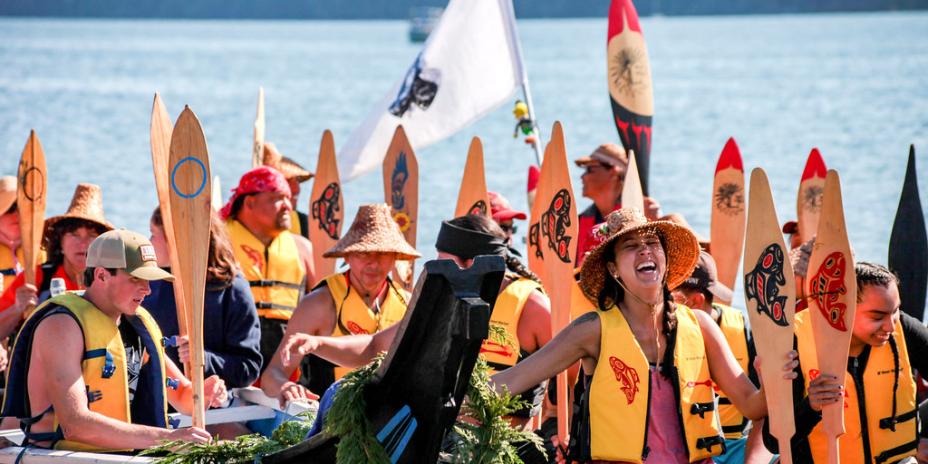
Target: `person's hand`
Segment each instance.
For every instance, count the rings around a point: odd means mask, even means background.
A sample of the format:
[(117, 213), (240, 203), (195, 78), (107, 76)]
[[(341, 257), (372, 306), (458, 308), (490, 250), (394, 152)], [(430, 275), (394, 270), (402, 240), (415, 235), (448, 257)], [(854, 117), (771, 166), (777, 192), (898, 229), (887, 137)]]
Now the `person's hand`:
[[(798, 352), (794, 350), (790, 350), (786, 356), (785, 363), (782, 367), (783, 375), (783, 379), (792, 380), (798, 377), (798, 375), (795, 371), (796, 367), (799, 365)], [(754, 358), (754, 367), (757, 373), (759, 382), (762, 377), (761, 368), (761, 356), (759, 355)]]
[(190, 355), (189, 336), (186, 335), (182, 336), (177, 334), (174, 338), (179, 359), (182, 364), (187, 364), (191, 361)]
[(8, 365), (8, 353), (3, 343), (0, 343), (0, 372), (5, 371)]
[(843, 401), (844, 391), (844, 385), (838, 382), (836, 376), (825, 374), (821, 374), (811, 381), (808, 390), (808, 395), (810, 406), (816, 411), (821, 412), (824, 406), (827, 406), (839, 401)]
[(36, 286), (26, 283), (16, 290), (16, 298), (13, 310), (14, 309), (21, 312), (26, 310), (28, 308), (35, 307), (38, 303), (38, 292)]
[(928, 464), (928, 439), (924, 438), (920, 438), (917, 450), (916, 459), (921, 464)]
[(281, 350), (281, 361), (284, 367), (290, 367), (292, 362), (297, 363), (305, 356), (315, 351), (319, 346), (319, 341), (317, 337), (303, 333), (297, 333), (290, 336), (285, 342)]
[(646, 217), (649, 221), (654, 221), (658, 219), (661, 215), (661, 207), (659, 202), (655, 198), (646, 196), (644, 199), (644, 213)]
[(204, 429), (197, 427), (191, 427), (187, 428), (182, 428), (171, 430), (167, 438), (168, 441), (181, 441), (199, 443), (208, 443), (211, 438), (210, 434)]
[(282, 387), (278, 398), (281, 409), (285, 409), (290, 402), (304, 400), (318, 400), (319, 396), (313, 393), (301, 385), (291, 381), (287, 381)]
[(224, 381), (216, 375), (212, 375), (204, 380), (204, 395), (208, 407), (220, 407), (224, 406), (228, 398), (228, 392)]

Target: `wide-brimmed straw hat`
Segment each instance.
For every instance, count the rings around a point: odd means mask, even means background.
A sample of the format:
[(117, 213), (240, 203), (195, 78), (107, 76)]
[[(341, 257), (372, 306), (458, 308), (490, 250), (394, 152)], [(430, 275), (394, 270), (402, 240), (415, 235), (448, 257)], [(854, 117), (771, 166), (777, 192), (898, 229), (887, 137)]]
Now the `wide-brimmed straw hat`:
[(46, 219), (45, 224), (45, 235), (49, 234), (53, 227), (62, 220), (71, 219), (78, 219), (91, 222), (99, 225), (108, 231), (114, 228), (104, 217), (102, 197), (102, 190), (98, 185), (85, 183), (82, 183), (77, 185), (68, 210), (63, 214)]
[(330, 258), (343, 257), (352, 253), (378, 252), (385, 253), (395, 253), (398, 260), (412, 260), (422, 256), (405, 239), (398, 225), (392, 217), (390, 207), (385, 204), (361, 205), (351, 226), (345, 235), (338, 241), (334, 247), (324, 253), (323, 257)]
[(307, 170), (294, 160), (288, 157), (284, 156), (277, 150), (276, 145), (271, 142), (265, 142), (264, 146), (263, 159), (262, 164), (276, 169), (282, 173), (287, 180), (294, 179), (300, 184), (311, 179), (315, 175)]
[(12, 176), (4, 176), (0, 178), (0, 215), (6, 214), (15, 202), (17, 195), (17, 186), (18, 186), (16, 178)]
[(582, 265), (579, 284), (584, 293), (596, 302), (607, 278), (612, 278), (607, 269), (604, 259), (604, 254), (608, 247), (614, 246), (615, 241), (629, 234), (640, 231), (655, 231), (663, 237), (665, 254), (667, 261), (666, 280), (669, 289), (677, 288), (692, 273), (699, 255), (699, 246), (695, 235), (687, 228), (669, 221), (649, 221), (639, 209), (623, 208), (609, 214), (605, 222), (594, 232), (606, 238), (588, 254)]

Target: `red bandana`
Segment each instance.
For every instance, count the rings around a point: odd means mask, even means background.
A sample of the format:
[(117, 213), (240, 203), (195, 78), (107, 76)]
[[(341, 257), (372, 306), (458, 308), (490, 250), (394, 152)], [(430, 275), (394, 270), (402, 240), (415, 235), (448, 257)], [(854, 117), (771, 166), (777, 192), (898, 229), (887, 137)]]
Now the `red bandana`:
[(227, 220), (231, 213), (232, 205), (240, 196), (254, 193), (273, 192), (286, 193), (289, 197), (291, 193), (288, 183), (283, 174), (276, 170), (267, 166), (260, 166), (245, 173), (241, 178), (238, 186), (232, 190), (232, 196), (220, 211), (222, 218)]

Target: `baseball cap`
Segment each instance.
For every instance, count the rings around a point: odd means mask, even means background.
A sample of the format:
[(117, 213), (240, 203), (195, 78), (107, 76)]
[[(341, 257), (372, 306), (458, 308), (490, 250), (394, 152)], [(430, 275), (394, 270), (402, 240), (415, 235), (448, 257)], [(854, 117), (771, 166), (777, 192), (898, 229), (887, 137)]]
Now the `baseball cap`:
[(628, 156), (624, 148), (616, 144), (608, 143), (600, 146), (589, 155), (575, 160), (576, 165), (582, 167), (595, 163), (602, 163), (611, 166), (617, 166), (626, 167), (628, 163)]
[(691, 275), (682, 284), (701, 290), (706, 290), (719, 299), (726, 301), (731, 301), (733, 294), (732, 290), (717, 280), (717, 269), (715, 261), (710, 254), (704, 251), (700, 251), (696, 266)]
[(496, 192), (489, 191), (487, 192), (490, 203), (492, 218), (496, 221), (502, 221), (514, 219), (518, 219), (523, 220), (527, 219), (527, 215), (523, 212), (512, 209), (511, 205), (505, 197)]
[(794, 234), (799, 232), (798, 224), (797, 221), (792, 221), (792, 220), (783, 224), (782, 229), (783, 234)]
[(123, 269), (134, 277), (149, 281), (162, 280), (173, 281), (175, 277), (158, 266), (154, 248), (146, 237), (138, 233), (124, 229), (108, 231), (100, 235), (92, 242), (87, 251), (86, 267), (97, 267)]

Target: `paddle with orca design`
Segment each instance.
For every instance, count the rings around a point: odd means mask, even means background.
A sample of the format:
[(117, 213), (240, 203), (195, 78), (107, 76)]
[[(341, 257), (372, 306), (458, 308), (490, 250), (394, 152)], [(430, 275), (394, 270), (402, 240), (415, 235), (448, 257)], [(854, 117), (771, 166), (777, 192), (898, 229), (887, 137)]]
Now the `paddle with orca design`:
[(490, 205), (487, 193), (482, 142), (479, 137), (474, 137), (469, 147), (465, 168), (459, 191), (454, 217), (472, 214), (491, 216)]
[(918, 187), (914, 145), (911, 144), (903, 187), (890, 238), (888, 264), (890, 269), (900, 278), (899, 289), (902, 310), (920, 321), (923, 321), (928, 280), (928, 238)]
[(629, 161), (621, 195), (621, 204), (623, 208), (635, 208), (639, 210), (643, 213), (645, 212), (644, 199), (644, 195), (640, 179), (637, 161), (633, 152), (629, 153)]
[(826, 174), (826, 166), (818, 149), (813, 147), (809, 155), (803, 172), (797, 197), (797, 220), (802, 243), (806, 242), (813, 237), (817, 230), (822, 207), (822, 198)]
[[(167, 244), (171, 270), (179, 269), (180, 264), (179, 260), (177, 242), (175, 238), (173, 217), (170, 206), (170, 177), (169, 165), (171, 138), (173, 126), (164, 104), (157, 92), (154, 98), (150, 127), (150, 141), (154, 176), (159, 205), (162, 216), (162, 228)], [(175, 298), (179, 335), (186, 336), (190, 331), (190, 315), (187, 311), (188, 306), (184, 304), (183, 279), (179, 274), (175, 273), (175, 280), (172, 285)], [(185, 371), (189, 376), (191, 367), (188, 361), (184, 367)]]
[[(607, 42), (607, 75), (611, 106), (613, 111), (614, 121), (624, 148), (636, 158), (643, 195), (648, 195), (649, 162), (652, 138), (653, 100), (653, 85), (647, 49), (637, 12), (631, 0), (612, 0), (609, 10)], [(626, 183), (630, 176), (626, 175)]]
[[(576, 203), (571, 183), (563, 131), (560, 122), (555, 122), (551, 132), (551, 139), (546, 150), (542, 168), (542, 181), (547, 186), (540, 186), (536, 203), (544, 207), (539, 223), (530, 226), (537, 245), (535, 252), (540, 254), (543, 271), (540, 275), (551, 303), (552, 336), (558, 333), (570, 323), (571, 292), (577, 244), (578, 222)], [(562, 444), (568, 443), (568, 410), (569, 404), (567, 370), (557, 374), (557, 386), (558, 436)]]
[[(32, 130), (22, 153), (18, 168), (17, 183), (17, 196), (16, 201), (20, 222), (20, 227), (24, 264), (25, 282), (31, 285), (36, 286), (36, 268), (44, 232), (45, 214), (47, 195), (47, 177), (46, 162), (43, 148), (36, 132)], [(23, 314), (30, 314), (33, 308), (28, 307)]]
[[(718, 280), (729, 288), (734, 288), (742, 253), (745, 236), (745, 188), (744, 170), (740, 151), (734, 138), (729, 138), (724, 147), (717, 163), (714, 177), (710, 232), (710, 253), (717, 264)], [(721, 301), (727, 305), (732, 302)]]
[(770, 433), (778, 440), (782, 464), (792, 464), (790, 441), (795, 432), (792, 386), (792, 381), (774, 373), (780, 372), (783, 360), (793, 348), (793, 322), (795, 302), (795, 279), (785, 246), (767, 176), (761, 168), (756, 168), (751, 172), (749, 204), (743, 263), (746, 311), (749, 317), (755, 346), (760, 360), (760, 371), (766, 374), (761, 376), (766, 398)]
[(310, 198), (308, 228), (308, 235), (314, 249), (314, 268), (319, 276), (328, 276), (335, 272), (336, 260), (331, 258), (324, 258), (323, 254), (334, 246), (339, 239), (344, 222), (344, 204), (342, 188), (340, 181), (336, 159), (336, 154), (333, 135), (331, 131), (325, 130), (322, 136), (316, 168), (316, 174)]
[(177, 243), (184, 244), (183, 253), (178, 254), (178, 267), (172, 269), (173, 275), (180, 276), (183, 283), (183, 301), (191, 317), (189, 339), (191, 354), (191, 368), (188, 375), (193, 382), (193, 392), (194, 407), (192, 415), (194, 427), (203, 427), (205, 423), (203, 316), (210, 232), (211, 198), (210, 172), (207, 145), (200, 123), (188, 106), (178, 118), (172, 133), (168, 166), (170, 183), (170, 208), (174, 223), (174, 233)]
[[(549, 206), (542, 201), (534, 201), (540, 198), (545, 198), (549, 197), (547, 190), (551, 183), (549, 179), (552, 175), (553, 163), (548, 164), (547, 171), (543, 161), (538, 174), (537, 183), (535, 187), (534, 198), (530, 211), (529, 223), (529, 227), (527, 235), (527, 263), (530, 270), (538, 276), (542, 276), (545, 272), (543, 258), (542, 241), (540, 240), (541, 220), (542, 216)], [(546, 160), (553, 149), (552, 143), (548, 143), (544, 149), (544, 156)]]
[[(383, 175), (386, 203), (390, 205), (393, 218), (398, 224), (408, 243), (415, 248), (416, 242), (418, 204), (418, 163), (413, 150), (402, 126), (398, 124), (383, 162)], [(413, 281), (413, 261), (401, 261), (397, 260), (393, 274), (397, 282), (401, 283), (408, 291), (412, 291)]]
[[(843, 385), (845, 381), (849, 350), (857, 303), (857, 292), (853, 258), (848, 241), (839, 176), (835, 170), (829, 170), (826, 175), (822, 203), (815, 244), (808, 263), (806, 293), (810, 298), (809, 311), (814, 335), (819, 373), (837, 376), (838, 383)], [(829, 463), (839, 463), (838, 437), (845, 433), (844, 420), (844, 400), (822, 407), (823, 432), (827, 438)]]
[(265, 115), (264, 92), (263, 87), (259, 87), (258, 99), (256, 113), (256, 118), (254, 124), (254, 130), (252, 160), (252, 169), (262, 165), (265, 138)]

